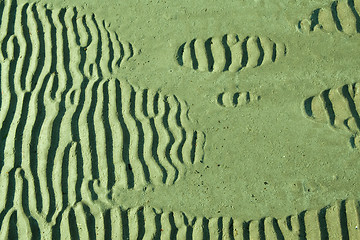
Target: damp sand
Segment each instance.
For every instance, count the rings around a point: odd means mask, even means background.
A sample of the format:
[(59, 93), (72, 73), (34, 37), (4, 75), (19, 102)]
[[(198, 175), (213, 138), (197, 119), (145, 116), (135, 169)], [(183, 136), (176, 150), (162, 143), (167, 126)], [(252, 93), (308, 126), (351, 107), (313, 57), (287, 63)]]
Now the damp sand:
[(96, 235), (102, 238), (219, 239), (301, 238), (305, 236), (310, 239), (348, 237), (356, 239), (359, 233), (358, 149), (359, 117), (358, 54), (360, 1), (321, 2), (275, 1), (178, 2), (174, 1), (120, 2), (106, 0), (100, 4), (96, 1), (48, 1), (32, 2), (7, 0), (1, 2), (0, 45), (1, 82), (0, 135), (0, 183), (2, 187), (0, 214), (1, 238), (90, 238)]

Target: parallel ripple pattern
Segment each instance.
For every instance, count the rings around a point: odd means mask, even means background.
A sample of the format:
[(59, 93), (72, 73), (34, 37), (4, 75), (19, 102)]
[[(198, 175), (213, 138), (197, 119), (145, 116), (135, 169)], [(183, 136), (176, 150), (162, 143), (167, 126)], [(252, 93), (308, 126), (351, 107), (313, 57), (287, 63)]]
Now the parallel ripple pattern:
[[(22, 238), (27, 239), (41, 237), (45, 239), (93, 239), (95, 235), (97, 239), (177, 239), (181, 240), (214, 239), (224, 239), (245, 240), (252, 239), (256, 240), (269, 239), (360, 239), (360, 233), (359, 229), (360, 223), (359, 201), (349, 200), (340, 201), (319, 210), (312, 210), (304, 211), (296, 215), (292, 215), (282, 218), (265, 217), (259, 220), (243, 221), (230, 217), (215, 217), (211, 218), (201, 217), (195, 217), (182, 212), (171, 212), (155, 209), (147, 206), (143, 207), (130, 208), (114, 207), (103, 210), (97, 207), (92, 207), (82, 202), (66, 208), (56, 221), (42, 225), (38, 224), (34, 219), (28, 217), (26, 212), (19, 210), (14, 210), (7, 213), (5, 217), (7, 221), (2, 222), (0, 233), (1, 239), (13, 239)], [(23, 181), (23, 174), (18, 170), (16, 176), (19, 181)]]
[(360, 33), (360, 0), (341, 0), (332, 2), (330, 6), (316, 9), (311, 14), (310, 18), (299, 21), (298, 26), (299, 30), (306, 32), (310, 32), (320, 30), (327, 32), (340, 32), (344, 33), (348, 35), (352, 35)]
[(256, 96), (248, 91), (238, 92), (225, 91), (225, 92), (220, 93), (217, 97), (217, 102), (219, 106), (228, 108), (231, 107), (236, 107), (243, 106), (252, 102), (260, 100), (260, 96)]
[(131, 44), (120, 40), (117, 33), (108, 30), (108, 25), (94, 15), (79, 15), (76, 8), (64, 8), (51, 10), (39, 4), (22, 4), (18, 5), (16, 1), (6, 0), (0, 2), (0, 154), (0, 186), (4, 193), (0, 195), (0, 213), (1, 239), (19, 237), (28, 238), (26, 234), (45, 235), (52, 229), (41, 229), (47, 226), (64, 226), (62, 218), (72, 221), (78, 211), (72, 208), (82, 201), (94, 208), (97, 202), (106, 203), (112, 200), (112, 191), (117, 188), (134, 189), (142, 188), (149, 184), (172, 184), (183, 176), (187, 166), (202, 161), (205, 138), (204, 134), (193, 129), (187, 114), (188, 110), (186, 103), (174, 96), (166, 96), (157, 91), (137, 88), (122, 80), (111, 78), (111, 73), (135, 54)]
[(359, 140), (360, 126), (360, 87), (359, 83), (345, 85), (338, 88), (334, 88), (325, 90), (318, 95), (306, 99), (303, 106), (307, 116), (318, 122), (327, 123), (331, 126), (337, 129), (345, 129), (353, 134), (350, 140), (351, 147), (355, 148), (359, 147), (360, 139)]
[(18, 5), (15, 0), (0, 1), (0, 15), (1, 19), (0, 30), (0, 62), (4, 64), (9, 63), (9, 67), (13, 72), (15, 79), (21, 82), (18, 91), (27, 92), (34, 91), (38, 84), (53, 73), (57, 76), (54, 80), (59, 82), (57, 87), (66, 91), (66, 86), (74, 84), (70, 81), (80, 82), (83, 76), (96, 78), (109, 76), (112, 71), (135, 54), (132, 44), (125, 41), (120, 41), (117, 33), (107, 29), (109, 24), (93, 15), (79, 15), (76, 8), (50, 10), (40, 5), (30, 4)]
[[(27, 211), (26, 215), (31, 215), (40, 225), (53, 222), (64, 213), (67, 207), (82, 201), (92, 203), (98, 200), (104, 202), (111, 201), (113, 189), (132, 188), (141, 189), (148, 184), (172, 184), (183, 176), (187, 166), (202, 161), (205, 138), (203, 133), (193, 130), (190, 126), (185, 103), (174, 96), (165, 96), (158, 92), (144, 89), (135, 89), (129, 84), (116, 79), (93, 81), (84, 79), (83, 88), (72, 98), (73, 93), (65, 94), (63, 102), (52, 99), (50, 90), (54, 85), (54, 74), (44, 86), (40, 87), (38, 95), (27, 94), (15, 106), (12, 118), (7, 130), (7, 136), (2, 138), (0, 184), (5, 193), (0, 196), (0, 223), (9, 221), (5, 216), (14, 211)], [(0, 116), (8, 117), (10, 113), (1, 112)], [(30, 106), (24, 106), (27, 101)]]
[(241, 36), (234, 34), (228, 34), (221, 37), (212, 37), (205, 40), (198, 38), (192, 40), (188, 42), (183, 43), (178, 49), (176, 57), (179, 65), (192, 68), (199, 71), (218, 72), (229, 71), (234, 73), (246, 68), (255, 68), (271, 62), (274, 62), (286, 55), (286, 46), (283, 44), (274, 42), (270, 39), (266, 37), (248, 36)]

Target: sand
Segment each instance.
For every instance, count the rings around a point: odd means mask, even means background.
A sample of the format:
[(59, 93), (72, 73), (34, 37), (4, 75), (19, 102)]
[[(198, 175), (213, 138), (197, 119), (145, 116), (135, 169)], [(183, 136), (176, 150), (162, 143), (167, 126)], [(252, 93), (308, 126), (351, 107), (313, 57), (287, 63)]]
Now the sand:
[(48, 238), (153, 239), (230, 239), (359, 238), (359, 145), (360, 117), (358, 76), (360, 31), (360, 1), (252, 1), (148, 1), (144, 2), (124, 1), (39, 1), (7, 0), (0, 3), (0, 65), (1, 71), (0, 132), (0, 238)]

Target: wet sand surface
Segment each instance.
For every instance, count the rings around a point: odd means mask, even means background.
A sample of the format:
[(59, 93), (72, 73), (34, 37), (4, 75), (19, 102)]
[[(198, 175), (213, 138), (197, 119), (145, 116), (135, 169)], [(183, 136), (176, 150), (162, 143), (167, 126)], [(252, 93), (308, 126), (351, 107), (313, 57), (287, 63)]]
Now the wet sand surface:
[(1, 238), (52, 238), (159, 239), (284, 239), (357, 238), (359, 234), (359, 177), (360, 87), (359, 83), (360, 1), (266, 1), (148, 1), (144, 2), (103, 0), (100, 6), (98, 1), (38, 1), (7, 0), (0, 3), (0, 66), (1, 78), (0, 125), (0, 210)]

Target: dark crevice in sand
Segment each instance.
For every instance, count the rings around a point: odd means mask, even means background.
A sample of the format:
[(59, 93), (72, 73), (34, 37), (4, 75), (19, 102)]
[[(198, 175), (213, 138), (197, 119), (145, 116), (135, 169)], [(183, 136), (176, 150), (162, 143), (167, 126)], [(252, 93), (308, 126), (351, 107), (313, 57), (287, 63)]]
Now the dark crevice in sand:
[(79, 30), (78, 31), (78, 26), (76, 20), (79, 19), (83, 19), (83, 16), (79, 16), (79, 14), (76, 8), (75, 7), (71, 8), (71, 12), (72, 10), (74, 13), (74, 14), (71, 20), (71, 25), (72, 23), (75, 39), (75, 41), (78, 46), (81, 46)]
[(311, 15), (310, 19), (311, 23), (310, 27), (310, 31), (314, 31), (315, 25), (316, 27), (319, 23), (319, 18), (318, 20), (319, 13), (321, 9), (319, 8), (315, 10), (314, 10), (312, 14)]
[(147, 106), (148, 100), (147, 102), (148, 96), (148, 89), (144, 89), (143, 91), (142, 98), (142, 110), (145, 117), (148, 117), (149, 115), (147, 108)]
[(134, 175), (129, 166), (131, 166), (130, 163), (129, 154), (130, 156), (129, 150), (131, 138), (131, 136), (127, 127), (124, 120), (122, 113), (123, 109), (122, 106), (122, 102), (123, 96), (122, 96), (120, 83), (117, 81), (115, 81), (116, 97), (117, 95), (116, 102), (117, 100), (116, 105), (118, 115), (118, 119), (120, 123), (122, 130), (123, 147), (122, 150), (122, 159), (127, 167), (127, 176), (126, 176), (128, 188), (133, 188), (134, 186)]
[[(81, 59), (79, 65), (79, 69), (82, 75), (85, 75), (84, 66), (85, 66), (86, 56), (86, 47), (81, 47), (80, 50), (80, 55)], [(88, 43), (87, 41), (86, 46), (88, 46), (92, 40), (92, 35), (91, 37), (90, 31), (87, 25), (86, 24), (85, 16), (82, 16), (81, 18), (81, 22), (78, 24), (81, 24), (83, 28), (84, 28), (88, 38)], [(75, 32), (75, 33), (79, 33), (76, 26), (76, 28), (75, 28), (74, 26)], [(79, 43), (78, 43), (80, 47), (80, 42)], [(79, 40), (80, 41), (80, 38)]]
[(338, 3), (339, 2), (335, 1), (331, 4), (331, 11), (334, 22), (335, 23), (338, 30), (342, 32), (343, 30), (342, 26), (341, 25), (340, 21), (338, 17), (337, 8)]
[(61, 178), (62, 204), (62, 208), (60, 212), (63, 212), (65, 208), (69, 205), (69, 191), (68, 187), (70, 183), (71, 184), (69, 177), (69, 169), (73, 167), (74, 166), (69, 166), (69, 156), (70, 152), (71, 144), (68, 144), (64, 150), (64, 154), (62, 159), (61, 174)]
[(194, 131), (193, 133), (192, 146), (191, 144), (190, 159), (191, 163), (194, 164), (195, 162), (196, 155), (195, 152), (196, 154), (197, 140), (197, 133), (198, 135), (197, 131)]
[[(26, 76), (29, 70), (30, 60), (30, 58), (33, 52), (31, 39), (30, 38), (29, 27), (28, 29), (27, 23), (28, 19), (26, 11), (28, 10), (29, 5), (27, 2), (23, 7), (21, 13), (21, 21), (23, 36), (25, 40), (26, 44), (25, 55), (21, 57), (24, 59), (23, 65), (21, 69), (21, 74), (20, 81), (21, 89), (24, 90), (26, 89)], [(41, 28), (39, 31), (42, 30)], [(38, 39), (41, 41), (40, 38)], [(41, 47), (41, 43), (40, 42), (40, 45)]]
[[(58, 62), (57, 55), (57, 43), (56, 38), (57, 40), (56, 33), (56, 28), (53, 21), (51, 11), (46, 9), (46, 15), (51, 28), (50, 33), (51, 41), (50, 41), (52, 46), (51, 47), (51, 62), (50, 73), (54, 73), (57, 74), (56, 68), (57, 60)], [(38, 23), (38, 25), (40, 24), (42, 23)]]
[[(116, 66), (120, 67), (120, 63), (121, 64), (125, 54), (124, 50), (124, 46), (123, 45), (120, 41), (118, 36), (117, 33), (114, 33), (116, 38), (116, 41), (118, 41), (120, 48), (120, 57), (116, 62)], [(129, 46), (131, 50), (129, 51), (132, 51), (132, 48), (130, 43)]]
[(98, 182), (99, 181), (95, 181), (98, 179), (94, 180), (92, 180), (88, 181), (88, 182), (87, 186), (91, 196), (91, 200), (93, 201), (98, 200), (98, 196), (95, 190), (94, 189), (94, 184), (97, 184)]
[(52, 178), (54, 167), (54, 162), (56, 154), (59, 144), (59, 138), (60, 138), (59, 134), (59, 130), (61, 125), (61, 121), (65, 113), (65, 107), (63, 106), (59, 106), (59, 112), (57, 116), (54, 120), (51, 136), (51, 142), (48, 156), (46, 162), (46, 184), (48, 189), (49, 195), (49, 200), (50, 204), (49, 211), (46, 218), (48, 222), (50, 222), (52, 217), (55, 212), (56, 208), (56, 202), (54, 189), (53, 185)]
[(94, 26), (95, 24), (96, 31), (97, 32), (93, 34), (97, 34), (97, 41), (98, 39), (97, 45), (95, 63), (95, 67), (97, 68), (97, 72), (99, 77), (102, 78), (103, 76), (102, 70), (100, 66), (100, 62), (102, 57), (102, 53), (103, 49), (102, 48), (102, 44), (101, 33), (97, 22), (93, 13), (91, 16), (91, 21), (92, 19)]
[[(37, 36), (39, 40), (39, 52), (38, 61), (36, 65), (36, 69), (30, 83), (32, 83), (31, 84), (30, 88), (32, 92), (36, 86), (37, 85), (39, 80), (42, 80), (39, 77), (44, 67), (45, 63), (45, 41), (43, 25), (41, 22), (35, 5), (34, 4), (31, 10), (33, 13), (36, 24), (36, 28), (38, 29), (38, 33), (32, 33), (35, 34), (39, 35)], [(26, 82), (22, 88), (25, 89), (26, 87)], [(30, 44), (32, 48), (32, 43), (30, 42), (27, 47), (28, 47)], [(27, 70), (26, 68), (26, 72), (27, 74)]]
[(126, 60), (128, 60), (132, 57), (134, 56), (134, 51), (133, 47), (131, 43), (127, 43), (128, 45), (129, 50), (128, 48), (129, 52), (130, 51), (129, 55)]
[(276, 62), (275, 61), (277, 57), (277, 44), (275, 43), (273, 43), (273, 47), (272, 58), (272, 62)]
[[(66, 31), (66, 27), (64, 17), (66, 9), (61, 9), (57, 17), (59, 22), (61, 25), (62, 46), (63, 44), (62, 51), (63, 60), (59, 65), (58, 61), (56, 67), (63, 68), (63, 69), (56, 69), (61, 71), (64, 70), (65, 72), (65, 76), (58, 76), (61, 77), (65, 77), (66, 81), (66, 86), (64, 90), (58, 88), (58, 79), (57, 75), (55, 75), (52, 87), (52, 92), (58, 91), (51, 97), (54, 99), (59, 97), (58, 92), (61, 91), (61, 101), (59, 104), (59, 111), (53, 122), (53, 127), (51, 135), (51, 142), (48, 156), (46, 164), (46, 173), (47, 185), (49, 193), (49, 205), (50, 203), (49, 211), (47, 214), (47, 221), (51, 221), (52, 217), (56, 210), (56, 201), (52, 177), (53, 172), (55, 163), (54, 161), (57, 155), (57, 152), (60, 145), (61, 138), (59, 130), (62, 124), (63, 118), (66, 112), (66, 108), (65, 103), (66, 96), (73, 85), (72, 77), (70, 73), (70, 67), (69, 69), (70, 59), (67, 36)], [(52, 18), (50, 18), (51, 12), (47, 12), (49, 17), (50, 23), (53, 29), (56, 29), (52, 33), (56, 40), (56, 32), (61, 31), (54, 24)], [(38, 25), (43, 25), (39, 20)], [(54, 56), (57, 56), (57, 51)]]
[[(184, 147), (187, 136), (187, 133), (185, 129), (180, 126), (182, 126), (181, 121), (181, 111), (185, 111), (181, 109), (181, 105), (175, 96), (174, 97), (177, 103), (177, 111), (175, 117), (176, 121), (176, 125), (181, 128), (181, 141), (178, 147), (177, 152), (178, 157), (181, 163), (184, 163), (183, 147)], [(171, 144), (172, 146), (174, 142), (171, 142)], [(169, 157), (169, 161), (171, 161), (170, 159), (170, 155)], [(170, 111), (170, 108), (167, 110)]]
[(248, 92), (245, 93), (246, 95), (245, 99), (246, 103), (250, 102), (251, 98), (250, 100), (250, 93)]
[[(344, 85), (341, 90), (342, 90), (342, 94), (348, 102), (349, 108), (354, 119), (356, 123), (358, 129), (360, 129), (360, 118), (359, 113), (358, 113), (356, 108), (356, 104), (353, 98), (350, 94), (351, 91), (353, 95), (357, 94), (354, 92), (355, 85)], [(356, 103), (359, 104), (360, 104), (360, 103)], [(350, 86), (350, 90), (349, 88)]]
[(16, 128), (15, 138), (14, 155), (15, 160), (14, 164), (14, 168), (19, 168), (20, 166), (21, 168), (23, 156), (22, 158), (23, 152), (23, 138), (24, 130), (28, 115), (29, 111), (29, 104), (30, 98), (31, 96), (29, 92), (25, 92), (21, 100), (23, 103), (20, 118)]
[[(15, 129), (16, 129), (15, 133), (14, 150), (14, 163), (13, 168), (15, 169), (19, 167), (21, 167), (22, 152), (22, 145), (21, 147), (22, 139), (22, 135), (25, 123), (24, 123), (28, 110), (29, 98), (29, 94), (22, 93), (19, 97), (18, 95), (18, 100), (16, 108), (17, 108), (15, 112), (20, 112), (20, 118), (15, 120), (16, 119), (12, 119), (14, 120), (12, 124), (14, 124), (13, 127), (16, 126)], [(13, 70), (15, 73), (16, 69), (16, 66), (18, 66), (20, 53), (20, 46), (19, 46), (17, 38), (14, 38), (14, 57), (16, 64), (13, 65)], [(14, 81), (14, 87), (16, 90), (16, 85), (19, 84), (15, 81), (19, 79), (14, 78), (9, 81)], [(9, 75), (13, 77), (15, 76), (13, 75)], [(16, 115), (15, 113), (14, 118)], [(17, 123), (15, 122), (14, 121), (17, 121)]]
[(190, 223), (189, 225), (188, 219), (184, 214), (185, 224), (187, 225), (186, 238), (187, 239), (193, 239), (193, 227), (192, 227)]
[(355, 137), (357, 136), (351, 136), (349, 140), (350, 145), (352, 148), (356, 148)]
[(205, 43), (206, 58), (208, 62), (208, 68), (209, 72), (212, 72), (213, 71), (214, 63), (214, 58), (212, 52), (211, 47), (213, 43), (212, 42), (212, 38), (210, 38), (206, 40)]
[(83, 157), (81, 153), (81, 145), (79, 144), (77, 144), (76, 149), (76, 157), (77, 163), (76, 161), (77, 177), (75, 187), (76, 195), (75, 202), (79, 202), (81, 199), (81, 187), (84, 177), (84, 171), (83, 167), (84, 165), (84, 161)]
[(334, 125), (336, 115), (335, 117), (335, 115), (331, 100), (329, 98), (329, 93), (331, 89), (329, 89), (322, 92), (321, 96), (324, 102), (325, 108), (326, 109), (330, 124), (333, 125)]
[(321, 235), (321, 239), (329, 239), (329, 235), (328, 233), (326, 219), (325, 217), (327, 208), (325, 207), (326, 208), (322, 208), (318, 213), (318, 219)]
[(68, 221), (71, 239), (80, 239), (81, 237), (78, 230), (78, 226), (76, 221), (76, 217), (73, 208), (71, 208), (69, 212), (68, 219)]
[(145, 225), (144, 208), (142, 207), (140, 207), (137, 212), (138, 226), (138, 239), (143, 239), (143, 238), (145, 234)]
[(114, 228), (118, 228), (118, 226), (116, 226), (116, 222), (111, 219), (111, 212), (110, 210), (106, 210), (103, 215), (104, 217), (104, 224), (105, 228), (104, 230), (105, 234), (104, 235), (104, 239), (112, 239), (111, 234)]
[[(163, 174), (162, 181), (164, 183), (166, 183), (167, 176), (167, 172), (160, 162), (160, 160), (158, 154), (159, 141), (159, 137), (155, 124), (153, 117), (149, 121), (150, 125), (153, 135), (152, 148), (151, 146), (152, 155), (154, 158), (159, 167), (160, 167)], [(175, 168), (173, 165), (172, 166)]]
[[(0, 19), (3, 19), (5, 8), (5, 1), (1, 1), (0, 4)], [(3, 47), (1, 43), (0, 48), (2, 52), (3, 55)], [(16, 5), (16, 1), (14, 0), (14, 1)], [(0, 24), (4, 24), (3, 22)], [(5, 50), (6, 52), (6, 49)]]
[(178, 228), (176, 226), (173, 212), (170, 212), (169, 214), (168, 212), (170, 225), (171, 226), (170, 237), (172, 239), (176, 239), (176, 236), (178, 232)]
[(229, 70), (229, 66), (230, 66), (232, 62), (231, 55), (231, 51), (229, 45), (227, 43), (228, 35), (224, 35), (222, 38), (222, 43), (225, 53), (225, 65), (223, 71), (227, 71)]
[[(103, 117), (103, 121), (105, 132), (106, 154), (107, 168), (107, 172), (108, 184), (107, 189), (111, 190), (115, 183), (115, 169), (113, 159), (114, 161), (113, 152), (113, 136), (109, 120), (109, 117)], [(109, 116), (109, 83), (110, 82), (106, 81), (103, 86), (103, 116)], [(110, 198), (111, 200), (111, 196), (109, 196)]]
[(122, 225), (121, 223), (122, 229), (122, 239), (129, 239), (130, 233), (129, 231), (132, 229), (129, 229), (129, 223), (128, 214), (127, 216), (128, 211), (122, 211), (120, 208), (121, 216), (121, 221)]
[[(230, 218), (229, 227), (229, 239), (231, 240), (235, 240), (234, 231), (234, 222), (233, 218)], [(209, 234), (207, 233), (206, 235), (204, 231), (204, 237), (205, 239), (209, 239)]]
[(291, 220), (291, 216), (287, 216), (286, 219), (286, 224), (289, 230), (292, 231), (293, 230)]
[(40, 212), (43, 206), (40, 188), (40, 182), (38, 174), (38, 163), (39, 165), (38, 152), (39, 140), (40, 132), (44, 123), (45, 118), (46, 114), (45, 110), (44, 99), (45, 90), (49, 80), (50, 76), (51, 75), (47, 75), (44, 80), (42, 85), (38, 96), (37, 107), (38, 110), (36, 116), (35, 122), (31, 132), (30, 150), (30, 167), (31, 173), (34, 179), (35, 194), (36, 200), (36, 209)]
[(106, 29), (105, 22), (106, 21), (102, 20), (102, 24), (104, 29), (105, 29), (106, 33), (106, 36), (109, 41), (108, 42), (108, 46), (107, 46), (109, 50), (108, 49), (109, 57), (109, 58), (107, 66), (110, 72), (114, 71), (113, 70), (112, 67), (112, 63), (114, 59), (114, 55), (113, 42), (111, 40), (109, 31)]
[(8, 237), (8, 239), (17, 239), (19, 238), (18, 233), (17, 216), (17, 212), (15, 209), (11, 215), (9, 222)]
[(302, 240), (306, 240), (306, 234), (305, 221), (305, 217), (306, 211), (301, 212), (298, 216), (299, 226), (299, 238)]
[(264, 225), (265, 218), (263, 218), (259, 220), (259, 227), (258, 225), (259, 233), (259, 238), (260, 240), (264, 240), (266, 239), (265, 228), (265, 223)]
[[(175, 138), (171, 132), (172, 131), (167, 131), (168, 134), (170, 139), (166, 146), (165, 154), (166, 158), (175, 169), (177, 168), (173, 165), (170, 154), (171, 148), (175, 141)], [(168, 101), (165, 101), (165, 113), (162, 119), (162, 122), (165, 128), (165, 129), (169, 129), (169, 124), (168, 120), (169, 120), (170, 107)]]
[(159, 109), (158, 105), (160, 100), (160, 96), (158, 92), (156, 92), (154, 96), (153, 103), (154, 101), (153, 105), (153, 109), (154, 115), (158, 115), (159, 113)]
[[(0, 137), (3, 142), (0, 146), (0, 162), (1, 160), (0, 170), (2, 173), (2, 169), (5, 163), (5, 161), (4, 163), (5, 157), (4, 152), (6, 144), (6, 140), (12, 123), (17, 109), (16, 108), (18, 104), (18, 97), (15, 92), (15, 88), (14, 79), (13, 77), (15, 73), (17, 61), (16, 57), (15, 61), (11, 61), (7, 70), (4, 65), (0, 65), (2, 75), (4, 71), (7, 71), (9, 76), (8, 83), (8, 89), (10, 94), (10, 98), (9, 107), (7, 111), (6, 116), (2, 124)], [(5, 115), (6, 114), (1, 112), (5, 111), (2, 108), (0, 112)], [(6, 81), (5, 79), (1, 81)], [(6, 89), (2, 89), (2, 91), (4, 90)]]
[(312, 106), (312, 102), (314, 98), (315, 97), (309, 97), (311, 98), (307, 98), (304, 102), (304, 107), (305, 113), (308, 115), (306, 116), (313, 117)]
[(224, 93), (222, 93), (218, 95), (217, 100), (218, 104), (222, 106), (224, 105), (223, 100)]
[(242, 70), (241, 69), (247, 65), (248, 61), (248, 55), (247, 44), (250, 37), (248, 35), (243, 41), (241, 45), (242, 51), (242, 55), (241, 66), (238, 71)]
[(250, 240), (250, 232), (249, 230), (250, 222), (243, 222), (242, 226), (243, 232), (243, 239), (246, 240)]
[(223, 239), (223, 217), (219, 217), (217, 222), (218, 232), (218, 239), (221, 240)]
[(194, 70), (198, 69), (198, 63), (195, 51), (195, 46), (194, 46), (196, 39), (195, 39), (191, 40), (191, 41), (189, 45), (191, 57), (193, 66), (192, 66)]
[(183, 56), (185, 45), (187, 43), (183, 43), (178, 49), (176, 56), (177, 61), (180, 66), (183, 66)]
[(98, 161), (99, 161), (97, 154), (97, 137), (95, 133), (94, 116), (96, 105), (98, 104), (97, 89), (99, 85), (100, 81), (101, 80), (97, 80), (91, 87), (91, 102), (89, 110), (87, 116), (87, 123), (89, 131), (88, 130), (89, 138), (89, 144), (91, 155), (91, 167), (92, 179), (98, 179), (99, 177)]
[(272, 226), (276, 234), (278, 240), (285, 240), (281, 230), (278, 223), (278, 220), (274, 218), (272, 221)]
[[(14, 33), (14, 31), (16, 12), (17, 2), (15, 1), (11, 1), (10, 9), (8, 13), (7, 11), (5, 14), (7, 14), (9, 18), (7, 23), (7, 33), (5, 37), (2, 41), (1, 48), (2, 54), (6, 60), (7, 57), (8, 59), (8, 55), (7, 48), (8, 42), (10, 38)], [(3, 24), (5, 23), (0, 23)], [(2, 13), (4, 14), (4, 12)], [(5, 8), (4, 9), (5, 11)]]
[(7, 173), (7, 181), (8, 181), (7, 185), (7, 189), (5, 189), (3, 190), (7, 192), (2, 194), (6, 194), (6, 200), (7, 200), (4, 207), (0, 213), (0, 226), (3, 226), (3, 222), (5, 217), (14, 205), (15, 189), (16, 189), (15, 178), (15, 173), (16, 169), (14, 168)]
[[(220, 37), (210, 37), (204, 41), (201, 39), (194, 39), (189, 42), (183, 43), (178, 49), (176, 57), (177, 61), (180, 66), (185, 66), (193, 68), (195, 70), (207, 71), (211, 72), (216, 71), (227, 71), (236, 72), (248, 67), (257, 67), (262, 65), (266, 57), (272, 55), (271, 59), (274, 63), (277, 57), (281, 57), (282, 53), (276, 53), (276, 44), (271, 40), (264, 40), (264, 44), (260, 37), (254, 37), (248, 36), (240, 41), (238, 35), (226, 34)], [(273, 44), (273, 52), (270, 53), (268, 44)], [(284, 55), (286, 55), (286, 46), (284, 45)], [(283, 45), (279, 45), (281, 50)], [(207, 62), (208, 68), (206, 69), (206, 64)], [(258, 49), (253, 49), (254, 46)]]
[(348, 0), (348, 5), (350, 8), (353, 14), (356, 19), (356, 32), (359, 33), (360, 33), (360, 15), (359, 15), (360, 13), (356, 11), (358, 10), (356, 10), (354, 4), (354, 0)]
[(156, 213), (154, 210), (153, 210), (155, 214), (155, 225), (156, 231), (154, 235), (154, 239), (161, 239), (162, 226), (161, 225), (161, 214)]
[(63, 64), (64, 71), (65, 69), (66, 76), (64, 76), (66, 80), (66, 88), (63, 93), (64, 96), (66, 96), (68, 92), (73, 86), (73, 80), (74, 80), (70, 72), (70, 55), (69, 42), (67, 34), (67, 27), (65, 23), (65, 17), (66, 9), (61, 9), (58, 16), (60, 22), (62, 26), (62, 32), (61, 32), (63, 44), (62, 51), (63, 58), (62, 61), (64, 65)]
[(95, 218), (91, 213), (90, 209), (87, 205), (83, 205), (83, 209), (86, 217), (87, 231), (88, 229), (89, 238), (92, 239), (96, 239), (96, 229)]
[(135, 113), (135, 100), (136, 94), (134, 90), (132, 89), (131, 91), (129, 105), (130, 103), (129, 112), (131, 116), (135, 121), (136, 126), (138, 135), (139, 135), (138, 139), (137, 150), (137, 154), (142, 166), (143, 175), (144, 175), (146, 182), (150, 182), (150, 175), (149, 168), (146, 163), (144, 156), (144, 139), (145, 135), (143, 130), (142, 123), (136, 118)]
[(259, 65), (260, 67), (263, 62), (265, 53), (264, 54), (264, 50), (263, 48), (259, 37), (257, 37), (256, 41), (258, 49), (259, 49), (260, 55), (258, 59), (257, 66), (258, 67)]
[(340, 204), (340, 217), (339, 215), (340, 221), (341, 231), (342, 235), (342, 239), (349, 239), (348, 223), (347, 218), (346, 204), (346, 200), (342, 200)]

